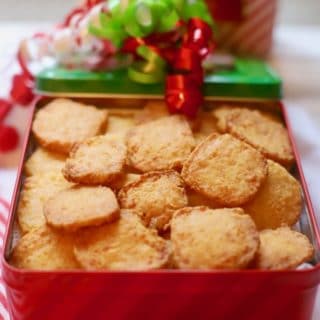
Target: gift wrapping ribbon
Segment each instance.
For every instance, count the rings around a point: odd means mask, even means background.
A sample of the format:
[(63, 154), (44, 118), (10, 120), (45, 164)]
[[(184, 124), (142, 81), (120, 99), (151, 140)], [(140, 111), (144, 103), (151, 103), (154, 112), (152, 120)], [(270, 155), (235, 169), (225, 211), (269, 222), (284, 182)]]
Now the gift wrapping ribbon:
[(166, 78), (166, 88), (165, 99), (170, 113), (182, 113), (193, 118), (204, 101), (201, 91), (203, 79), (202, 61), (213, 48), (212, 30), (213, 22), (205, 2), (201, 0), (130, 0), (124, 8), (120, 1), (110, 1), (106, 11), (100, 14), (100, 26), (90, 26), (90, 30), (94, 35), (110, 40), (113, 44), (124, 52), (130, 53), (135, 57), (135, 61), (128, 69), (128, 75), (131, 80), (145, 84), (160, 83)]
[(202, 66), (202, 61), (213, 48), (212, 37), (212, 28), (205, 22), (198, 18), (191, 18), (188, 23), (188, 31), (185, 35), (181, 48), (179, 48), (174, 56), (172, 67), (173, 67), (173, 72), (166, 77), (166, 87), (165, 100), (171, 113), (182, 113), (189, 117), (195, 117), (200, 107), (203, 103), (203, 97), (201, 89), (203, 82), (204, 72)]

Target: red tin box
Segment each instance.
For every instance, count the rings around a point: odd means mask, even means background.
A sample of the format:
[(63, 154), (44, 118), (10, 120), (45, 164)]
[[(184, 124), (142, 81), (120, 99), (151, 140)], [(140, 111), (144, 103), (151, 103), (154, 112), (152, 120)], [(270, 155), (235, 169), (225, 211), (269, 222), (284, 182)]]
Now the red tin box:
[(3, 267), (3, 277), (5, 281), (11, 317), (16, 320), (28, 319), (33, 320), (81, 320), (156, 319), (167, 320), (172, 319), (275, 320), (279, 319), (302, 320), (311, 319), (318, 284), (320, 280), (320, 234), (301, 167), (301, 163), (287, 118), (284, 106), (279, 105), (289, 132), (296, 158), (296, 176), (301, 182), (305, 204), (300, 224), (300, 230), (309, 237), (315, 248), (316, 252), (312, 267), (304, 270), (273, 271), (253, 270), (231, 271), (194, 271), (164, 270), (145, 272), (115, 272), (105, 271), (89, 272), (80, 270), (70, 271), (40, 271), (20, 270), (13, 267), (7, 262), (12, 246), (15, 214), (23, 178), (23, 164), (32, 147), (32, 140), (30, 135), (32, 119), (30, 119), (29, 130), (24, 145), (23, 153), (10, 212), (10, 223), (6, 234), (2, 259)]

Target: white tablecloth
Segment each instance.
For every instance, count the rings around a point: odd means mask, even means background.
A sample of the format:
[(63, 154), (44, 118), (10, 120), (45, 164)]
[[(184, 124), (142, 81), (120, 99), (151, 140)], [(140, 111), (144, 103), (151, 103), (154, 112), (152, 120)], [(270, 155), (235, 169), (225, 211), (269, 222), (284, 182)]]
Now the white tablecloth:
[[(288, 107), (289, 117), (302, 159), (303, 167), (315, 209), (320, 221), (320, 203), (319, 199), (320, 181), (320, 92), (320, 28), (305, 28), (283, 27), (276, 30), (274, 51), (270, 58), (270, 62), (283, 77), (285, 86), (285, 103)], [(33, 23), (26, 24), (20, 23), (0, 23), (0, 96), (6, 96), (10, 85), (9, 78), (16, 69), (14, 58), (18, 44), (20, 40), (36, 31), (48, 29), (49, 25)], [(16, 176), (16, 169), (20, 156), (20, 150), (0, 156), (0, 197), (10, 201)], [(8, 117), (8, 122), (17, 125), (22, 136), (25, 130), (30, 109), (17, 106)], [(316, 306), (314, 320), (320, 319), (320, 306)], [(2, 311), (0, 299), (0, 318)], [(3, 313), (2, 317), (5, 317), (5, 310)], [(0, 294), (2, 289), (0, 284)]]

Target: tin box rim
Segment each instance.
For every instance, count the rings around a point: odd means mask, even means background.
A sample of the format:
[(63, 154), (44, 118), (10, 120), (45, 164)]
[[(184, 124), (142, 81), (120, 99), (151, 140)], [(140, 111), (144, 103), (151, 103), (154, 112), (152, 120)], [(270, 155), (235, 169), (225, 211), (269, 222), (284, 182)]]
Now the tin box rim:
[[(39, 270), (35, 269), (31, 270), (17, 268), (9, 264), (6, 259), (4, 254), (2, 254), (2, 265), (8, 270), (17, 274), (22, 275), (36, 274), (49, 275), (57, 274), (72, 275), (77, 274), (94, 275), (98, 274), (127, 275), (136, 275), (147, 274), (152, 275), (156, 274), (159, 275), (163, 274), (184, 275), (192, 275), (196, 274), (207, 275), (228, 275), (232, 276), (237, 275), (252, 275), (256, 276), (268, 274), (277, 274), (279, 275), (284, 274), (288, 275), (305, 274), (312, 274), (316, 271), (320, 271), (320, 262), (311, 268), (305, 269), (281, 270), (246, 269), (224, 270), (206, 270), (196, 269), (192, 270), (184, 269), (169, 269), (147, 270), (142, 271), (136, 270), (129, 271), (127, 270), (95, 270), (75, 269), (67, 270), (69, 269), (51, 270)], [(320, 280), (320, 273), (319, 275), (319, 282)], [(3, 276), (5, 279), (5, 274)]]

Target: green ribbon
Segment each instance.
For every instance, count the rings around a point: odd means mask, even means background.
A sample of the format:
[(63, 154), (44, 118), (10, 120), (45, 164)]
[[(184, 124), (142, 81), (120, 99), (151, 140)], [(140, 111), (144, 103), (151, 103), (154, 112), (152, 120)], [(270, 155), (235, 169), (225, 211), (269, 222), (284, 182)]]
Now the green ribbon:
[(127, 7), (124, 11), (123, 16), (123, 24), (126, 31), (130, 36), (137, 37), (144, 37), (152, 33), (157, 32), (164, 32), (168, 31), (173, 30), (180, 18), (174, 7), (170, 1), (166, 0), (137, 0), (135, 1), (131, 1)]
[[(99, 26), (89, 25), (89, 31), (95, 36), (110, 40), (117, 48), (121, 48), (125, 39), (129, 37), (142, 38), (154, 33), (160, 33), (172, 31), (180, 20), (187, 22), (189, 19), (197, 17), (203, 20), (213, 27), (213, 21), (204, 0), (129, 0), (127, 6), (123, 7), (120, 0), (109, 0), (107, 5), (108, 9), (108, 13), (101, 13), (99, 19)], [(128, 70), (128, 75), (133, 81), (146, 84), (158, 83), (164, 80), (167, 66), (166, 61), (159, 56), (155, 51), (143, 45), (138, 47), (136, 53), (140, 56), (141, 60), (133, 63)]]
[(100, 13), (100, 26), (98, 27), (91, 25), (88, 30), (96, 36), (110, 40), (116, 47), (120, 48), (126, 38), (130, 36), (140, 38), (145, 37), (153, 33), (166, 32), (173, 30), (179, 20), (187, 21), (191, 18), (196, 17), (200, 18), (212, 26), (213, 26), (213, 21), (204, 0), (130, 0), (125, 8), (122, 7), (120, 0), (109, 0), (108, 5), (109, 13)]
[(151, 84), (158, 83), (163, 81), (166, 75), (166, 70), (167, 64), (165, 60), (153, 50), (147, 46), (142, 45), (137, 48), (137, 54), (144, 60), (134, 62), (128, 69), (128, 75), (130, 79), (136, 82), (147, 84)]

